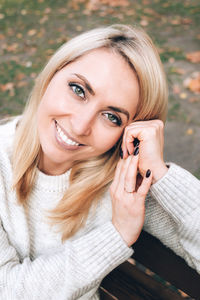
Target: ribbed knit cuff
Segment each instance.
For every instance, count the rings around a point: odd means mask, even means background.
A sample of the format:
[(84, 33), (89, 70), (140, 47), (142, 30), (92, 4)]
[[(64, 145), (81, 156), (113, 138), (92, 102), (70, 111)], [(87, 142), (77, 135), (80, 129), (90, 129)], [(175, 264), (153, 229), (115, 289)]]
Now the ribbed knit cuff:
[(199, 196), (200, 194), (200, 182), (197, 178), (187, 171), (173, 163), (169, 163), (169, 169), (167, 173), (161, 179), (151, 186), (150, 191), (154, 199), (156, 199), (160, 204), (172, 217), (178, 221), (182, 221), (186, 217), (191, 216), (195, 209), (199, 208), (200, 204)]
[(80, 254), (81, 260), (89, 273), (89, 274), (93, 274), (94, 278), (97, 275), (103, 278), (116, 267), (125, 261), (133, 254), (133, 250), (127, 246), (120, 235), (111, 222), (107, 222), (99, 227), (93, 230), (86, 235), (74, 241), (73, 242), (74, 249), (80, 249)]

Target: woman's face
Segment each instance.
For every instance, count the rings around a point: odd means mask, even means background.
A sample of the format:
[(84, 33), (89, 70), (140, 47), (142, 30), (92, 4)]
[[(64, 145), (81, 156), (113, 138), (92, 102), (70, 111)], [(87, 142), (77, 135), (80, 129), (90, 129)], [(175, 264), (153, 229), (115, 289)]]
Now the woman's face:
[(124, 129), (131, 121), (135, 114), (139, 97), (139, 85), (135, 74), (124, 58), (117, 54), (105, 49), (97, 49), (91, 51), (75, 61), (66, 66), (56, 73), (50, 82), (43, 96), (37, 111), (37, 124), (39, 137), (42, 150), (41, 160), (38, 167), (44, 172), (51, 175), (55, 175), (62, 174), (70, 168), (76, 160), (84, 160), (101, 154), (112, 148), (117, 142), (122, 134)]

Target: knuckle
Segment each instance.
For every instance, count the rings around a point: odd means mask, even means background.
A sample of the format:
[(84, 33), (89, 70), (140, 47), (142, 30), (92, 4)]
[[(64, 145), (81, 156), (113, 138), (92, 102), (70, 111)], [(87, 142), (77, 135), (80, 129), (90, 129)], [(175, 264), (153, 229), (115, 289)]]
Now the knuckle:
[(132, 188), (133, 184), (132, 180), (129, 178), (126, 180), (125, 181), (125, 186), (131, 188)]
[(152, 136), (156, 136), (157, 132), (157, 128), (154, 126), (153, 126), (149, 127), (149, 129), (148, 134)]
[(159, 128), (163, 129), (164, 128), (164, 124), (163, 121), (158, 119), (157, 121), (156, 119), (156, 123)]
[(139, 197), (143, 199), (146, 197), (147, 193), (147, 191), (146, 190), (141, 188), (139, 192)]

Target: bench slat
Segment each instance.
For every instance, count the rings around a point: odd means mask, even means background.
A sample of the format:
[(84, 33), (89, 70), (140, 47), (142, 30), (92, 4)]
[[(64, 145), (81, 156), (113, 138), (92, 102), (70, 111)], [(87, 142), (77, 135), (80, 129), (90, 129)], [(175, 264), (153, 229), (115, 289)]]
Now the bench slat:
[(105, 290), (107, 290), (118, 299), (129, 300), (161, 300), (159, 299), (168, 300), (183, 300), (183, 297), (171, 290), (167, 287), (164, 286), (153, 278), (147, 275), (132, 264), (128, 262), (125, 262), (113, 271), (103, 280), (102, 285)]
[(188, 266), (182, 258), (178, 256), (170, 249), (166, 247), (157, 239), (146, 232), (143, 231), (140, 236), (138, 240), (133, 247), (134, 249), (134, 253), (133, 258), (140, 263), (151, 270), (170, 283), (179, 289), (180, 289), (192, 297), (196, 299), (200, 299), (200, 275), (193, 269)]

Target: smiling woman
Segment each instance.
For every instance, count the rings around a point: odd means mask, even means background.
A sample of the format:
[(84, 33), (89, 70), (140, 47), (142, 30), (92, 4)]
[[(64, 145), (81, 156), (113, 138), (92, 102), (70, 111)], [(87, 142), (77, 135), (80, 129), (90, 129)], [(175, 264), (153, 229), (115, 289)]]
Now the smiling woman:
[[(143, 227), (156, 236), (178, 254), (185, 258), (190, 265), (198, 269), (199, 261), (193, 246), (194, 238), (198, 246), (197, 227), (190, 226), (191, 222), (185, 222), (185, 210), (187, 201), (177, 209), (176, 204), (177, 199), (168, 196), (162, 183), (169, 180), (175, 172), (173, 180), (177, 179), (176, 173), (187, 174), (175, 165), (166, 166), (163, 160), (163, 123), (166, 117), (167, 99), (167, 86), (161, 63), (155, 47), (148, 35), (138, 28), (124, 25), (114, 25), (104, 28), (98, 28), (82, 34), (62, 46), (52, 57), (38, 77), (23, 115), (5, 124), (0, 126), (0, 259), (0, 294), (2, 299), (46, 300), (53, 299), (98, 299), (98, 287), (102, 279), (112, 270), (131, 256), (133, 251), (130, 247), (135, 243)], [(154, 197), (147, 196), (150, 186)], [(196, 201), (192, 205), (196, 212)], [(190, 254), (188, 245), (193, 249)], [(169, 191), (173, 191), (172, 184)]]
[[(40, 143), (42, 150), (40, 162), (40, 169), (44, 172), (51, 175), (60, 174), (71, 168), (77, 160), (82, 161), (105, 153), (111, 149), (118, 141), (124, 129), (131, 121), (135, 115), (139, 99), (139, 86), (137, 78), (133, 70), (125, 60), (119, 54), (107, 49), (100, 48), (89, 52), (66, 66), (56, 73), (50, 82), (42, 98), (37, 111), (37, 125)], [(123, 74), (124, 80), (121, 82), (121, 74)]]

